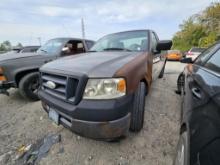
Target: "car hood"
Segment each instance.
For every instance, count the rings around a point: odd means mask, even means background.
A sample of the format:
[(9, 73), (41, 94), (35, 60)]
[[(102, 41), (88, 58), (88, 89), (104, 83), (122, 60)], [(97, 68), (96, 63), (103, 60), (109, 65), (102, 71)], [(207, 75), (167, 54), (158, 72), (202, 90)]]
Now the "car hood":
[(41, 71), (49, 71), (54, 72), (54, 70), (64, 71), (63, 72), (63, 73), (70, 74), (77, 74), (82, 73), (80, 74), (85, 74), (90, 77), (112, 77), (118, 69), (120, 69), (123, 65), (127, 63), (133, 59), (139, 54), (142, 54), (139, 52), (129, 52), (116, 51), (112, 52), (102, 52), (86, 53), (67, 57), (51, 62), (45, 65), (41, 68)]
[(1, 54), (0, 57), (0, 61), (13, 60), (22, 58), (26, 58), (40, 55), (37, 53), (12, 53), (8, 54), (10, 53), (4, 53), (6, 54)]

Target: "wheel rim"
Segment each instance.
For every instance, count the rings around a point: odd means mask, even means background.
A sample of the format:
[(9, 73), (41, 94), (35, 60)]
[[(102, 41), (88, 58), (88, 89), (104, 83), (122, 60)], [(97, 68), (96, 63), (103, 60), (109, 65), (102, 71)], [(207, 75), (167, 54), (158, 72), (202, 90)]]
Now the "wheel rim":
[(34, 94), (37, 94), (39, 86), (39, 82), (38, 79), (36, 79), (32, 81), (29, 86), (29, 90)]
[(181, 144), (179, 148), (178, 149), (177, 154), (176, 161), (175, 165), (184, 165), (185, 152), (185, 148), (184, 144)]

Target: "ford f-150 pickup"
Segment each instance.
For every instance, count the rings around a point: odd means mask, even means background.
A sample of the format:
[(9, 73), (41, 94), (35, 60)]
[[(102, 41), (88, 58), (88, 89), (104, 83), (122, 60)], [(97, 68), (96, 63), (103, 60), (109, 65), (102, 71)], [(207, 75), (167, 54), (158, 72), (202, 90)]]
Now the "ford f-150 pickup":
[(27, 53), (8, 53), (0, 55), (0, 94), (10, 94), (6, 91), (11, 87), (15, 88), (19, 88), (21, 95), (29, 99), (34, 100), (38, 100), (37, 91), (39, 87), (39, 68), (44, 64), (60, 57), (86, 52), (94, 43), (94, 41), (74, 38), (57, 38), (55, 39), (49, 40), (46, 44), (39, 48), (37, 52)]
[(117, 33), (108, 35), (100, 39), (90, 50), (90, 52), (53, 61), (41, 67), (40, 72), (41, 77), (40, 82), (41, 85), (38, 93), (44, 109), (55, 123), (60, 124), (83, 136), (98, 139), (114, 139), (122, 136), (126, 136), (129, 129), (132, 131), (137, 132), (142, 129), (144, 120), (145, 96), (149, 90), (153, 79), (163, 76), (166, 60), (165, 55), (160, 54), (162, 50), (168, 50), (172, 45), (172, 41), (168, 40), (160, 41), (154, 31), (150, 30), (136, 30)]

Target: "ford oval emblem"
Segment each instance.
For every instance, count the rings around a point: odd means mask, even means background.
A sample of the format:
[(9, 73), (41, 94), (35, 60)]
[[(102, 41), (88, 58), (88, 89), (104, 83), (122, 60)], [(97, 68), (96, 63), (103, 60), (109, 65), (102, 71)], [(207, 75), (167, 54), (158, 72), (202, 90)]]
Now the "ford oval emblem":
[(47, 81), (46, 83), (47, 87), (51, 89), (55, 89), (56, 88), (56, 84), (55, 83), (51, 81)]

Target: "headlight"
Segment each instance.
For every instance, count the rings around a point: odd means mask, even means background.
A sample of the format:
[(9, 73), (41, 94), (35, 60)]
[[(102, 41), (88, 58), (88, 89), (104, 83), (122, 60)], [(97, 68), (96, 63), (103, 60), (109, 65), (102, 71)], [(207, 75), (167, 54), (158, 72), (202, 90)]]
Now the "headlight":
[(110, 78), (108, 79), (89, 79), (88, 81), (85, 89), (83, 98), (86, 99), (111, 99), (120, 97), (125, 95), (126, 93), (126, 83), (124, 79), (122, 78)]

